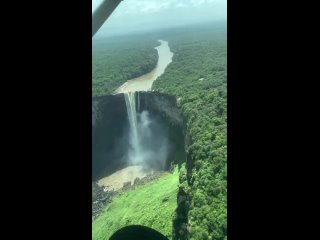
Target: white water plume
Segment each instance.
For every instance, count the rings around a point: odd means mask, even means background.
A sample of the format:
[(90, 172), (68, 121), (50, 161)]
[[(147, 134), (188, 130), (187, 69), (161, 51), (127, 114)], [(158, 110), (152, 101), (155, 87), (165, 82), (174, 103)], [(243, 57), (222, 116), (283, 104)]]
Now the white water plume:
[(138, 112), (136, 106), (136, 97), (135, 92), (129, 92), (124, 94), (126, 104), (129, 123), (129, 146), (127, 160), (128, 158), (128, 165), (141, 165), (151, 167), (157, 167), (163, 169), (165, 168), (166, 162), (168, 155), (168, 143), (167, 139), (163, 130), (161, 126), (156, 120), (151, 118), (149, 111), (142, 111), (140, 114), (140, 97), (138, 93), (137, 96)]
[(134, 164), (140, 160), (136, 157), (140, 151), (140, 145), (141, 145), (138, 133), (138, 122), (136, 110), (135, 100), (135, 96), (134, 92), (129, 92), (124, 94), (125, 98), (126, 105), (129, 122), (129, 142), (131, 146), (131, 154), (128, 154), (134, 156), (135, 161), (132, 163)]

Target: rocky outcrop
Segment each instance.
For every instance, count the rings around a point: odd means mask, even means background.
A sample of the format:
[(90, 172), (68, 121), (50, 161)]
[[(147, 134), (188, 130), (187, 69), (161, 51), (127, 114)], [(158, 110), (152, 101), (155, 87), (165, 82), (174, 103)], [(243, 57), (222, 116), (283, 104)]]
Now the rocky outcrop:
[[(92, 98), (92, 138), (93, 162), (92, 166), (93, 172), (93, 181), (97, 180), (122, 168), (126, 165), (126, 152), (122, 149), (126, 149), (129, 144), (129, 139), (125, 137), (128, 130), (128, 120), (125, 99), (123, 94), (118, 94), (114, 95), (111, 95)], [(168, 138), (169, 138), (171, 149), (169, 154), (173, 155), (173, 151), (180, 140), (177, 131), (181, 131), (181, 127), (183, 122), (177, 104), (175, 96), (170, 95), (157, 92), (138, 92), (135, 96), (140, 99), (140, 111), (147, 110), (154, 116), (162, 121), (162, 123), (170, 129)], [(114, 146), (122, 146), (118, 149)], [(169, 163), (165, 165), (169, 167)]]
[(162, 174), (165, 172), (161, 171), (156, 171), (151, 174), (149, 174), (142, 178), (141, 178), (136, 177), (132, 185), (131, 182), (126, 182), (123, 184), (123, 188), (118, 191), (120, 192), (124, 192), (133, 189), (137, 186), (143, 185), (153, 180), (157, 179), (162, 176)]
[(111, 203), (112, 199), (116, 194), (125, 192), (133, 189), (137, 186), (145, 184), (162, 176), (163, 172), (159, 171), (157, 171), (152, 174), (150, 174), (142, 178), (137, 178), (135, 179), (133, 184), (131, 186), (131, 182), (127, 182), (123, 183), (123, 188), (117, 191), (110, 190), (106, 188), (102, 187), (101, 187), (95, 182), (92, 183), (92, 221), (97, 218), (103, 209), (110, 203)]
[(179, 126), (182, 126), (183, 121), (181, 116), (180, 111), (177, 106), (177, 101), (175, 96), (167, 94), (156, 92), (139, 92), (140, 98), (140, 100), (144, 109), (153, 111), (159, 113), (168, 120), (171, 124)]
[(140, 179), (138, 178), (135, 179), (135, 183), (134, 186), (141, 185), (142, 185), (146, 183), (156, 179), (162, 176), (163, 175), (163, 171), (156, 171), (152, 174), (149, 174), (146, 176)]
[(115, 193), (114, 191), (106, 190), (106, 189), (101, 187), (96, 183), (92, 183), (92, 221), (96, 218), (105, 206), (109, 203), (110, 203), (112, 198)]
[[(113, 96), (109, 95), (107, 96), (92, 98), (92, 171), (93, 181), (95, 181), (122, 168), (126, 164), (123, 155), (126, 153), (119, 151), (115, 151), (115, 142), (126, 139), (120, 139), (124, 134), (127, 121), (127, 112), (124, 97), (120, 95)], [(128, 143), (123, 142), (123, 146)]]
[(131, 188), (131, 183), (129, 180), (128, 182), (124, 182), (123, 185), (122, 189), (123, 191), (127, 190)]
[[(127, 164), (123, 155), (123, 151), (114, 151), (115, 141), (118, 145), (125, 146), (129, 144), (127, 138), (121, 138), (125, 132), (127, 124), (127, 113), (125, 99), (122, 94), (111, 95), (92, 98), (92, 123), (93, 141), (92, 145), (93, 151), (93, 181), (98, 179), (122, 168)], [(168, 160), (174, 159), (174, 153), (183, 143), (179, 143), (182, 138), (181, 133), (177, 134), (175, 133), (182, 130), (183, 120), (180, 114), (180, 111), (177, 106), (177, 101), (175, 96), (152, 91), (150, 92), (140, 92), (135, 96), (140, 98), (140, 111), (147, 110), (162, 118), (167, 126), (170, 126), (169, 136), (171, 151)], [(140, 179), (138, 178), (134, 180), (133, 184), (126, 183), (124, 187), (117, 192), (110, 191), (101, 187), (93, 183), (92, 190), (93, 194), (92, 201), (92, 219), (94, 220), (105, 206), (110, 202), (113, 196), (119, 192), (127, 191), (141, 185), (158, 178), (164, 173), (160, 171), (156, 171), (155, 173)], [(173, 171), (174, 167), (168, 164), (168, 168)]]
[(127, 113), (126, 108), (125, 102), (123, 94), (119, 94), (117, 95), (109, 95), (98, 97), (94, 97), (92, 100), (92, 127), (100, 127), (98, 126), (102, 124), (107, 125), (113, 118), (120, 119), (126, 118)]
[[(139, 92), (139, 95), (141, 106), (141, 110), (150, 110), (159, 113), (163, 116), (173, 124), (180, 126), (182, 126), (182, 118), (179, 110), (177, 106), (177, 101), (175, 96), (167, 94), (156, 92), (151, 91), (149, 92)], [(92, 127), (96, 126), (96, 124), (102, 123), (106, 124), (106, 120), (119, 117), (126, 118), (127, 111), (123, 94), (116, 94), (114, 95), (110, 95), (92, 98)], [(138, 96), (138, 94), (136, 94), (136, 99)]]

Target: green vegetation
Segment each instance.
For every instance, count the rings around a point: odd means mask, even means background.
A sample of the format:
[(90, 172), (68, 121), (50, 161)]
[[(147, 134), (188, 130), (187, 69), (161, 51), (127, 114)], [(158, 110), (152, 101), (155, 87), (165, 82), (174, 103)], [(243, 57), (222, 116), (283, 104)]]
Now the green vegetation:
[(187, 148), (188, 161), (185, 170), (180, 170), (180, 185), (179, 194), (187, 195), (179, 204), (174, 221), (175, 228), (174, 239), (192, 239), (196, 240), (207, 239), (221, 240), (226, 239), (227, 231), (227, 126), (227, 76), (226, 57), (227, 53), (226, 44), (226, 30), (218, 28), (214, 31), (201, 29), (196, 32), (187, 32), (167, 38), (172, 52), (174, 52), (173, 61), (162, 76), (154, 83), (153, 88), (159, 91), (176, 95), (186, 124), (185, 129), (188, 141)]
[(176, 205), (179, 173), (177, 167), (173, 173), (166, 173), (158, 179), (152, 181), (144, 185), (138, 186), (133, 190), (129, 190), (128, 192), (124, 192), (117, 196), (112, 201), (101, 214), (92, 224), (92, 240), (106, 240), (117, 230), (123, 227), (134, 224), (143, 225), (154, 229), (171, 238), (172, 230), (172, 219)]
[(128, 80), (142, 75), (151, 71), (156, 65), (158, 58), (157, 51), (153, 48), (160, 44), (155, 39), (151, 40), (132, 37), (130, 41), (120, 38), (114, 38), (98, 39), (93, 42), (92, 57), (92, 96), (98, 96), (110, 94), (116, 90), (117, 88)]
[[(172, 63), (168, 67), (163, 75), (154, 82), (153, 88), (157, 91), (172, 94), (176, 96), (184, 119), (187, 155), (187, 162), (179, 165), (179, 190), (177, 189), (178, 173), (164, 177), (157, 181), (117, 197), (93, 224), (93, 239), (105, 239), (118, 228), (131, 224), (140, 224), (154, 228), (175, 240), (189, 239), (194, 240), (227, 240), (227, 60), (226, 23), (221, 25), (174, 29), (158, 33), (154, 33), (140, 39), (151, 44), (142, 46), (147, 50), (139, 57), (133, 52), (128, 51), (116, 50), (121, 61), (136, 62), (137, 66), (145, 60), (143, 56), (150, 54), (151, 48), (157, 45), (154, 39), (162, 39), (168, 41), (171, 50), (174, 54)], [(134, 76), (132, 68), (128, 73), (129, 77), (107, 78), (100, 71), (101, 77), (94, 80), (93, 95), (109, 93), (113, 91), (125, 81)], [(105, 64), (114, 64), (113, 75), (118, 77), (126, 63), (118, 67), (119, 60), (109, 57)], [(169, 199), (165, 204), (161, 201), (168, 195)], [(132, 60), (125, 55), (129, 52)], [(177, 191), (178, 193), (178, 206), (177, 203)], [(138, 41), (134, 37), (133, 42)], [(126, 48), (130, 49), (126, 42)]]

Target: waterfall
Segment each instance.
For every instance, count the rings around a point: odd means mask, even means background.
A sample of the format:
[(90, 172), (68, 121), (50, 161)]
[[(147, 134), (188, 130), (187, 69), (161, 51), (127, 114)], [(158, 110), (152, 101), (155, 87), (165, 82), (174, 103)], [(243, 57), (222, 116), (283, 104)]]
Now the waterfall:
[(129, 142), (129, 146), (127, 154), (127, 161), (128, 165), (138, 165), (156, 167), (161, 167), (161, 169), (164, 169), (168, 153), (168, 143), (165, 134), (161, 129), (161, 125), (156, 121), (151, 118), (149, 111), (144, 110), (140, 113), (140, 100), (139, 91), (136, 95), (136, 92), (125, 92), (124, 95), (126, 106), (128, 118), (129, 125), (128, 138)]
[(141, 143), (140, 138), (138, 132), (138, 118), (136, 109), (135, 92), (128, 92), (124, 94), (129, 122), (129, 128), (130, 126), (129, 133), (129, 141), (131, 149), (129, 150), (130, 161), (132, 164), (136, 164), (140, 162), (139, 155), (140, 157), (141, 147)]
[(138, 91), (138, 112), (140, 112), (140, 96)]

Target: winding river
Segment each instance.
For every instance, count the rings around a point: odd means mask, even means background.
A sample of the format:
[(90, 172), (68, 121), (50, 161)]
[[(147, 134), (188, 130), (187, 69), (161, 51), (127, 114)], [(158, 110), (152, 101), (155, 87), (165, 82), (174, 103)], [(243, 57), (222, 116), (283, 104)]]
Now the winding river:
[[(159, 40), (160, 45), (154, 48), (158, 51), (158, 61), (156, 67), (150, 72), (139, 77), (129, 80), (118, 88), (113, 94), (126, 93), (132, 93), (138, 91), (150, 91), (153, 83), (159, 76), (163, 74), (166, 68), (172, 61), (173, 53), (171, 52), (167, 41)], [(141, 166), (128, 166), (108, 176), (103, 178), (98, 181), (98, 185), (106, 187), (117, 190), (123, 187), (123, 182), (129, 182), (133, 183), (136, 178), (140, 178), (141, 179), (147, 175), (154, 172), (150, 169), (146, 169)], [(135, 110), (133, 115), (136, 115)]]
[(156, 67), (150, 72), (139, 77), (129, 80), (118, 88), (115, 92), (115, 94), (128, 92), (141, 91), (150, 91), (153, 83), (159, 76), (163, 74), (166, 68), (172, 61), (173, 53), (171, 52), (167, 41), (162, 40), (158, 40), (160, 43), (160, 45), (154, 48), (158, 51), (158, 61)]

